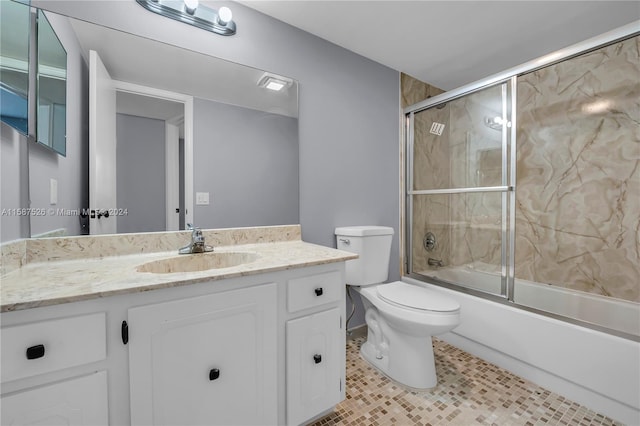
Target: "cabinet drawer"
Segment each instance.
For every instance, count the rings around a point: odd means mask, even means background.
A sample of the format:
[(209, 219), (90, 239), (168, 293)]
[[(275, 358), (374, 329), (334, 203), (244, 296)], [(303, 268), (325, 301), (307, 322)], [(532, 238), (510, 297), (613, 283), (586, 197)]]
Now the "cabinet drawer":
[(5, 382), (24, 378), (102, 360), (106, 358), (106, 337), (105, 312), (68, 318), (51, 320), (2, 328), (0, 332), (2, 365), (0, 371), (0, 381)]
[(288, 280), (287, 287), (287, 306), (289, 312), (294, 312), (328, 303), (339, 301), (341, 298), (341, 291), (343, 291), (343, 286), (341, 280), (341, 275), (339, 271), (334, 271), (325, 273), (297, 278)]
[(72, 426), (93, 426), (108, 425), (108, 407), (107, 374), (104, 370), (87, 376), (29, 390), (2, 397), (2, 407), (1, 420), (3, 425), (54, 425), (64, 424)]

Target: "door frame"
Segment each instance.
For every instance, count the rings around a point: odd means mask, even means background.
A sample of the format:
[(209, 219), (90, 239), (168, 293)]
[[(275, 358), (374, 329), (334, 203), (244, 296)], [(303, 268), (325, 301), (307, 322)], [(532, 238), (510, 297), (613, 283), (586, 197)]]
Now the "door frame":
[[(194, 121), (193, 96), (117, 80), (113, 80), (116, 92), (130, 93), (184, 104), (184, 171), (185, 223), (193, 223), (193, 188), (194, 184), (193, 165), (193, 125)], [(179, 192), (177, 180), (167, 179), (165, 183), (165, 192), (167, 200), (166, 207), (166, 230), (177, 230), (179, 226), (174, 225), (175, 210)], [(165, 163), (166, 177), (173, 176), (175, 171), (175, 163), (169, 161), (169, 157), (167, 154)], [(173, 142), (166, 139), (165, 144), (165, 150), (166, 154), (173, 153)]]

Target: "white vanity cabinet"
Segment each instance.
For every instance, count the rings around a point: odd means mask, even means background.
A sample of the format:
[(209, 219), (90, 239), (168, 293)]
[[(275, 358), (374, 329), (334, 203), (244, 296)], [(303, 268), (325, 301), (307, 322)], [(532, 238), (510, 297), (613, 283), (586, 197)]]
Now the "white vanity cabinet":
[(344, 285), (340, 271), (332, 271), (287, 280), (287, 304), (289, 313), (294, 313), (286, 323), (286, 345), (287, 367), (286, 382), (287, 404), (287, 424), (294, 425), (301, 424), (329, 410), (344, 399), (345, 361), (345, 334), (342, 317)]
[(131, 411), (131, 424), (180, 425), (219, 425), (277, 424), (277, 284), (264, 284), (259, 286), (133, 308), (127, 312), (131, 328), (129, 359)]
[(330, 410), (344, 398), (345, 359), (344, 300), (344, 261), (325, 263), (172, 286), (151, 291), (132, 288), (131, 292), (86, 300), (2, 313), (1, 341), (2, 424), (92, 425), (226, 425), (243, 424), (266, 425), (296, 425), (306, 423)]

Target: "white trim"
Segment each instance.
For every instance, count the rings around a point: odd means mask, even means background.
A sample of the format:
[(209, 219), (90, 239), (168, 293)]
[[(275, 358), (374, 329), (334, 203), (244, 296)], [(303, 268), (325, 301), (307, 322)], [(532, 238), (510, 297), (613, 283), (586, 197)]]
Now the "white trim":
[(25, 73), (29, 72), (28, 71), (28, 61), (0, 55), (0, 67), (13, 71)]
[(194, 206), (193, 202), (194, 188), (193, 145), (194, 107), (193, 96), (185, 102), (184, 140), (184, 170), (185, 200), (185, 224), (194, 224)]
[(165, 178), (166, 218), (165, 231), (175, 231), (179, 230), (179, 214), (175, 210), (179, 204), (179, 127), (167, 121), (165, 123), (165, 165), (166, 169)]

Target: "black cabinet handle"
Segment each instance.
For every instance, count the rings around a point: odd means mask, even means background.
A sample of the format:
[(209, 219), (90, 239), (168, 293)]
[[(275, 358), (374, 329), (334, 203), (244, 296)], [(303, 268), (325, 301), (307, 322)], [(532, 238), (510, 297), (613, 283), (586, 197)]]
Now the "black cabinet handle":
[(127, 344), (129, 340), (129, 332), (128, 325), (126, 321), (122, 321), (121, 328), (121, 336), (123, 344)]
[(315, 291), (316, 296), (321, 296), (323, 293), (323, 288), (321, 287), (315, 288)]
[(218, 379), (220, 375), (220, 371), (221, 370), (213, 368), (215, 369), (211, 369), (209, 373), (209, 380), (212, 381)]
[(322, 356), (319, 354), (315, 354), (313, 357), (313, 359), (315, 363), (316, 364), (320, 363), (322, 360)]
[(36, 359), (44, 357), (45, 353), (45, 349), (44, 345), (40, 344), (27, 348), (26, 352), (26, 356), (28, 360)]

